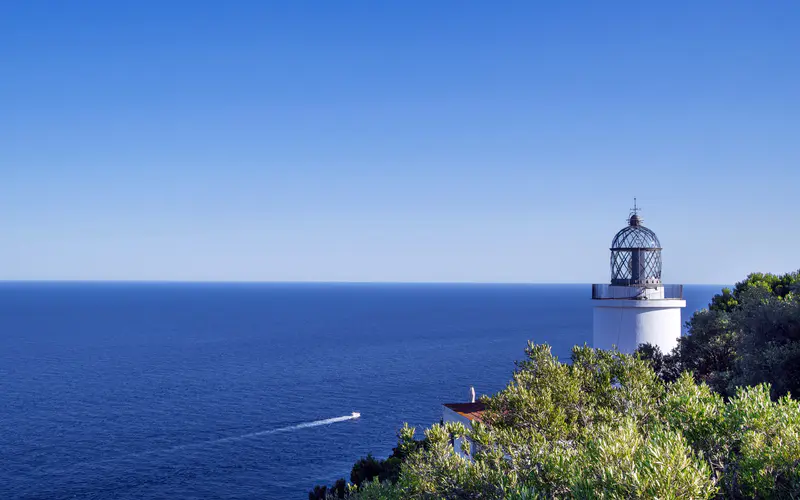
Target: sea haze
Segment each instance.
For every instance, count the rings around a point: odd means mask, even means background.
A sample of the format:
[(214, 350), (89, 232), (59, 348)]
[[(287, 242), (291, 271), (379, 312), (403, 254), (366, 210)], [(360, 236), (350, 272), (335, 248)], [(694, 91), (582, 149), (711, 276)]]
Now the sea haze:
[[(304, 499), (312, 486), (348, 476), (352, 462), (369, 452), (386, 457), (396, 443), (396, 431), (406, 421), (420, 429), (440, 419), (442, 402), (466, 401), (471, 384), (479, 394), (496, 392), (506, 384), (529, 339), (549, 343), (560, 357), (566, 358), (573, 344), (591, 343), (591, 286), (585, 285), (223, 284), (5, 283), (0, 286), (0, 498), (84, 499), (193, 498)], [(687, 286), (685, 318), (706, 305), (719, 286)], [(359, 419), (344, 419), (354, 411), (362, 413)]]

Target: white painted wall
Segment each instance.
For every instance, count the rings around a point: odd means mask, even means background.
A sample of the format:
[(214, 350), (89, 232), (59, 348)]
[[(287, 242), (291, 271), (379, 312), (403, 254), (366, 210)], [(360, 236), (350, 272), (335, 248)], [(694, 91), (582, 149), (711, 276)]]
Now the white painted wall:
[[(465, 426), (467, 430), (471, 430), (472, 426), (469, 419), (444, 406), (443, 407), (443, 415), (442, 419), (444, 423), (451, 422), (460, 422)], [(467, 455), (462, 452), (462, 441), (470, 439), (466, 438), (457, 438), (454, 443), (454, 448), (456, 453), (463, 458), (470, 459)]]
[(681, 335), (681, 310), (687, 303), (683, 300), (664, 299), (660, 300), (594, 300), (593, 339), (593, 347), (609, 350), (614, 344), (621, 352), (632, 353), (641, 343), (648, 343), (659, 346), (662, 352), (668, 353), (676, 346)]

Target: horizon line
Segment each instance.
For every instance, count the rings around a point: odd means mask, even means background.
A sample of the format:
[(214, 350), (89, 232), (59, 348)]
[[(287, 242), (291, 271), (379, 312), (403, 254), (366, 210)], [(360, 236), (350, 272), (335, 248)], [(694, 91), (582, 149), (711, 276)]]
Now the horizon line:
[[(424, 281), (362, 280), (232, 280), (182, 280), (158, 279), (154, 280), (140, 279), (0, 279), (0, 284), (15, 283), (42, 284), (46, 283), (81, 284), (336, 284), (351, 285), (374, 284), (399, 285), (415, 284), (426, 285), (563, 285), (590, 285), (595, 283), (588, 282), (512, 281)], [(673, 284), (710, 286), (733, 286), (733, 284), (693, 282), (689, 283), (675, 283)]]

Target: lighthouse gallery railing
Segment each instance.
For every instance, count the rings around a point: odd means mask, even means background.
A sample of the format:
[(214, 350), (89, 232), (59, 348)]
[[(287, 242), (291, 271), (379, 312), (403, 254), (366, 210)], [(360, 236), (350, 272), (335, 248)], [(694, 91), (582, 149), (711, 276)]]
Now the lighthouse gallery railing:
[[(651, 295), (655, 287), (635, 286), (614, 286), (607, 284), (592, 284), (592, 299), (597, 299), (601, 300), (606, 299), (610, 300), (615, 299), (634, 299), (645, 300)], [(683, 299), (683, 285), (677, 284), (669, 284), (665, 285), (657, 285), (663, 288), (663, 299), (668, 299), (679, 300)]]

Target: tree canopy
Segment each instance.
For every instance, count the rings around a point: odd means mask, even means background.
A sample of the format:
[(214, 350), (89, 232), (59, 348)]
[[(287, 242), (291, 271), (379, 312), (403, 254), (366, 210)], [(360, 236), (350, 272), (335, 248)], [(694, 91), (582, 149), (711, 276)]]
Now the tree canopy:
[(695, 312), (688, 324), (688, 335), (681, 338), (676, 349), (670, 353), (661, 353), (653, 346), (644, 346), (639, 350), (644, 357), (652, 360), (663, 379), (672, 380), (683, 371), (692, 371), (697, 381), (708, 383), (711, 388), (727, 397), (734, 395), (738, 386), (770, 383), (773, 398), (788, 394), (800, 394), (800, 271), (781, 275), (754, 273), (735, 285), (733, 290), (726, 288), (714, 296), (708, 308)]

